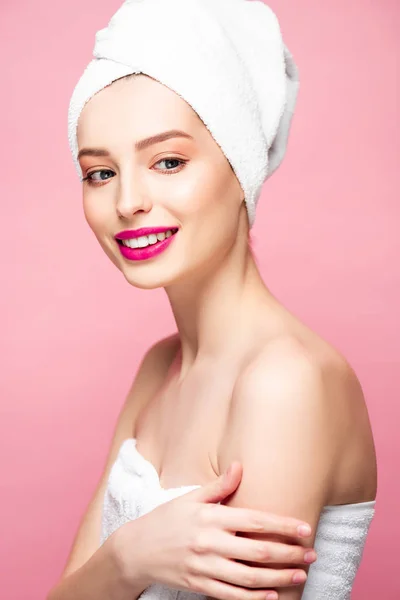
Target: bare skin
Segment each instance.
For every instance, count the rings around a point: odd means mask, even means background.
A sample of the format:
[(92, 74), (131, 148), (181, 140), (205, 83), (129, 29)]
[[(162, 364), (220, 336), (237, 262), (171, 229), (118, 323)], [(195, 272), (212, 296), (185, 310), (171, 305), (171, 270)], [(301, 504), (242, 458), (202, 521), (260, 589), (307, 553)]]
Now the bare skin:
[[(304, 519), (310, 524), (315, 532), (321, 510), (325, 505), (348, 504), (375, 500), (377, 485), (376, 460), (368, 416), (358, 382), (342, 356), (296, 319), (286, 314), (288, 323), (294, 328), (288, 332), (284, 330), (274, 339), (259, 337), (260, 346), (249, 345), (250, 356), (243, 353), (243, 344), (236, 345), (242, 352), (233, 352), (229, 358), (200, 363), (187, 374), (184, 381), (179, 380), (182, 354), (178, 335), (175, 339), (177, 350), (171, 365), (170, 373), (161, 389), (140, 414), (134, 435), (138, 440), (138, 450), (158, 469), (161, 485), (165, 488), (186, 484), (205, 484), (217, 476), (235, 459), (239, 459), (248, 477), (225, 504), (229, 506), (249, 507)], [(285, 484), (279, 476), (285, 465), (291, 465), (293, 456), (299, 455), (299, 439), (293, 436), (284, 439), (286, 453), (280, 462), (261, 461), (260, 467), (252, 468), (259, 454), (278, 447), (265, 425), (260, 443), (250, 422), (249, 435), (254, 434), (255, 454), (241, 455), (237, 440), (241, 430), (246, 430), (246, 418), (249, 412), (248, 406), (241, 412), (239, 422), (232, 419), (232, 390), (243, 372), (244, 365), (251, 363), (253, 352), (270, 345), (273, 356), (284, 354), (279, 364), (286, 364), (285, 351), (290, 351), (294, 340), (315, 361), (321, 371), (329, 373), (333, 394), (327, 401), (327, 409), (322, 412), (328, 418), (322, 422), (320, 443), (315, 445), (315, 457), (325, 452), (324, 474), (333, 465), (330, 487), (324, 488), (316, 459), (306, 463), (307, 478), (297, 481), (289, 466)], [(280, 599), (299, 600), (305, 584), (297, 587), (276, 588)], [(287, 537), (270, 535), (242, 534), (253, 539), (294, 543)], [(260, 472), (275, 485), (275, 495), (260, 485)], [(266, 408), (264, 413), (257, 412), (257, 421), (264, 417), (266, 423), (273, 418), (273, 411)], [(315, 533), (303, 546), (312, 547), (315, 540)], [(313, 495), (312, 476), (320, 494)], [(307, 573), (308, 567), (300, 562), (296, 565)], [(341, 384), (340, 374), (345, 374), (345, 386)], [(253, 330), (252, 344), (257, 338), (257, 330)], [(244, 561), (246, 565), (261, 566), (255, 562)], [(289, 565), (282, 563), (273, 565), (283, 569)], [(289, 487), (288, 494), (280, 494), (281, 490)], [(293, 487), (300, 497), (293, 496)], [(284, 428), (276, 433), (283, 436)], [(282, 371), (283, 378), (289, 373)], [(303, 481), (306, 489), (302, 490)]]
[[(138, 439), (137, 449), (156, 467), (162, 486), (166, 488), (186, 484), (205, 484), (223, 471), (221, 467), (221, 448), (230, 444), (230, 432), (226, 426), (232, 401), (232, 390), (241, 372), (241, 366), (247, 364), (251, 359), (238, 342), (239, 351), (218, 360), (200, 362), (188, 372), (184, 381), (180, 381), (180, 372), (182, 361), (182, 351), (178, 333), (170, 338), (175, 342), (175, 346), (171, 346), (171, 367), (164, 383), (157, 394), (146, 403), (138, 418), (135, 430), (132, 435)], [(338, 396), (336, 409), (339, 419), (355, 419), (351, 423), (353, 435), (349, 438), (344, 428), (336, 430), (338, 446), (342, 447), (344, 456), (353, 460), (344, 460), (338, 473), (337, 484), (327, 498), (327, 505), (347, 504), (367, 501), (375, 499), (377, 488), (376, 455), (365, 405), (359, 398), (351, 416), (345, 403), (348, 399)], [(276, 322), (280, 321), (275, 337), (261, 336), (259, 328), (253, 332), (249, 353), (264, 347), (288, 336), (293, 336), (302, 343), (313, 358), (322, 365), (333, 364), (349, 369), (347, 362), (341, 354), (283, 307), (278, 307)]]
[[(84, 182), (83, 195), (85, 217), (103, 249), (131, 285), (144, 289), (164, 287), (179, 331), (171, 339), (168, 373), (158, 390), (142, 408), (132, 433), (138, 440), (137, 449), (155, 466), (163, 487), (198, 484), (202, 485), (215, 479), (234, 459), (242, 462), (244, 478), (237, 492), (226, 504), (266, 509), (306, 520), (315, 528), (322, 506), (374, 500), (377, 486), (376, 460), (371, 428), (360, 384), (343, 356), (290, 312), (272, 294), (261, 277), (248, 246), (248, 221), (241, 186), (219, 146), (191, 107), (174, 92), (149, 77), (139, 76), (113, 83), (91, 99), (82, 112), (78, 127), (79, 148), (107, 148), (110, 156), (83, 156), (80, 161), (84, 177), (97, 173), (95, 183)], [(135, 262), (124, 259), (113, 236), (120, 230), (159, 225), (178, 228), (178, 233), (167, 251), (150, 260)], [(133, 142), (170, 129), (185, 130), (193, 139), (176, 137), (136, 152)], [(300, 599), (302, 587), (279, 590), (279, 597), (288, 600)], [(185, 162), (175, 169), (159, 168), (160, 162), (176, 158)], [(260, 473), (264, 474), (263, 481), (273, 482), (270, 488), (261, 486)], [(97, 178), (102, 170), (108, 177)]]

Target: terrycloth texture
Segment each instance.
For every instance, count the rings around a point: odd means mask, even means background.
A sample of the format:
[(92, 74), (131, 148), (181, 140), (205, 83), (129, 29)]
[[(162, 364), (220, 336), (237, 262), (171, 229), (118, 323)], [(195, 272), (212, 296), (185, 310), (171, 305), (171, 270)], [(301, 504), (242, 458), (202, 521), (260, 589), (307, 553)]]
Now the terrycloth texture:
[(251, 228), (254, 222), (256, 205), (263, 183), (279, 166), (286, 151), (290, 125), (295, 106), (299, 85), (298, 69), (291, 54), (283, 41), (278, 21), (272, 10), (261, 1), (233, 0), (126, 0), (113, 16), (107, 27), (96, 32), (93, 58), (84, 71), (73, 92), (68, 113), (68, 138), (77, 172), (81, 178), (82, 174), (77, 158), (76, 130), (79, 116), (85, 104), (92, 96), (115, 80), (132, 73), (144, 73), (159, 81), (177, 93), (197, 112), (224, 153), (237, 176), (243, 190)]
[[(310, 566), (308, 577), (301, 600), (350, 600), (352, 587), (362, 556), (367, 535), (375, 510), (375, 501), (352, 504), (335, 506), (326, 506), (321, 513), (314, 546), (318, 556), (317, 561)], [(157, 471), (136, 449), (136, 438), (131, 438), (124, 441), (110, 473), (107, 489), (105, 493), (102, 520), (101, 544), (118, 528), (126, 522), (137, 518), (147, 513), (161, 504), (201, 486), (196, 485), (171, 488), (166, 489), (161, 487)], [(145, 600), (179, 600), (198, 600), (205, 600), (205, 595), (181, 591), (158, 584), (147, 587), (141, 596)]]

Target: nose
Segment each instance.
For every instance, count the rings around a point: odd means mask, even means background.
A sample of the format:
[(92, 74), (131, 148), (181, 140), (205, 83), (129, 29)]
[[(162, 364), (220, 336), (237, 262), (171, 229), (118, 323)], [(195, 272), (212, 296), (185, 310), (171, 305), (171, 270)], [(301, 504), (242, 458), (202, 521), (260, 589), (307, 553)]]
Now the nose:
[(147, 194), (143, 194), (138, 190), (133, 191), (129, 186), (120, 186), (116, 204), (116, 210), (119, 217), (123, 219), (129, 219), (138, 212), (144, 212), (146, 213), (150, 211), (152, 207), (152, 203)]

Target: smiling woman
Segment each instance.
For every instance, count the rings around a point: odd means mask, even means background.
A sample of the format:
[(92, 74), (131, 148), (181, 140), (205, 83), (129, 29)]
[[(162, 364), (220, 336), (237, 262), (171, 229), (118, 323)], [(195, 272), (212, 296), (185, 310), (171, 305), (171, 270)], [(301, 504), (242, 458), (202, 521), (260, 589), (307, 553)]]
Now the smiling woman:
[[(241, 238), (246, 241), (247, 217), (241, 186), (221, 149), (196, 113), (183, 99), (167, 87), (145, 75), (138, 75), (127, 81), (119, 80), (93, 97), (82, 110), (77, 129), (79, 148), (92, 149), (90, 153), (80, 153), (80, 164), (84, 177), (83, 200), (86, 219), (106, 253), (120, 269), (129, 283), (141, 288), (169, 287), (180, 282), (187, 285), (188, 279), (227, 252), (226, 248), (233, 245), (238, 236), (238, 227), (243, 232)], [(169, 252), (158, 253), (158, 248), (152, 248), (148, 251), (126, 251), (114, 240), (123, 223), (130, 225), (135, 222), (135, 228), (126, 227), (128, 239), (143, 237), (142, 230), (155, 227), (177, 232), (159, 247)], [(218, 230), (218, 236), (209, 237), (212, 230)], [(107, 130), (100, 126), (105, 120), (108, 124)], [(156, 255), (159, 259), (148, 261)], [(199, 228), (199, 219), (204, 223)], [(117, 105), (119, 110), (110, 109)], [(231, 218), (236, 213), (239, 217)]]
[(289, 600), (348, 600), (373, 514), (376, 490), (376, 458), (368, 415), (360, 383), (344, 357), (288, 310), (273, 295), (261, 277), (248, 242), (261, 187), (284, 158), (298, 87), (298, 69), (282, 40), (277, 17), (264, 3), (244, 0), (129, 0), (116, 12), (107, 28), (97, 33), (94, 58), (75, 88), (69, 110), (69, 140), (76, 167), (82, 181), (85, 218), (102, 248), (131, 286), (165, 290), (177, 327), (177, 333), (158, 342), (145, 354), (117, 423), (104, 473), (79, 529), (62, 578), (49, 600), (101, 598), (164, 600), (176, 599), (263, 600), (268, 597)]

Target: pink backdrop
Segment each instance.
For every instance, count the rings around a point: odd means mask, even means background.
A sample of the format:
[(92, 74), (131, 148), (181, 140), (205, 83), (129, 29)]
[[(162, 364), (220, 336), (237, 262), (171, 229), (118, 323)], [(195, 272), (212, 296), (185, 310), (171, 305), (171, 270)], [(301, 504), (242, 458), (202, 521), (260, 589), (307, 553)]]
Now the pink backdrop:
[[(67, 144), (67, 109), (72, 90), (91, 56), (95, 32), (106, 24), (121, 0), (71, 0), (64, 2), (1, 1), (0, 32), (2, 58), (1, 129), (1, 256), (2, 260), (0, 409), (1, 491), (0, 596), (8, 600), (42, 600), (61, 573), (79, 520), (101, 474), (114, 424), (141, 355), (152, 342), (172, 331), (174, 324), (162, 291), (142, 291), (131, 288), (102, 252), (83, 217), (80, 186)], [(265, 280), (281, 301), (345, 354), (357, 372), (364, 387), (376, 441), (379, 465), (379, 486), (377, 508), (353, 594), (354, 600), (399, 599), (398, 542), (400, 537), (398, 468), (399, 464), (400, 299), (399, 184), (399, 55), (400, 5), (397, 0), (334, 0), (272, 0), (286, 39), (300, 67), (302, 84), (286, 160), (264, 189), (254, 230), (255, 248)]]

